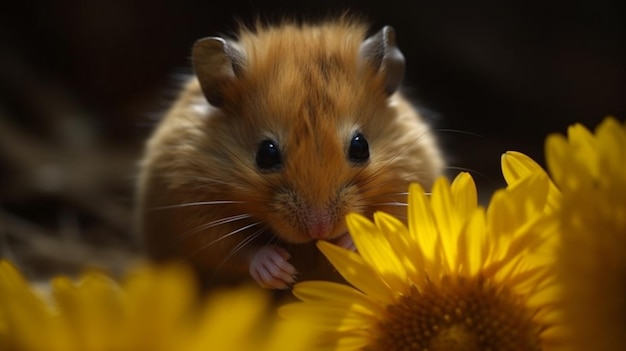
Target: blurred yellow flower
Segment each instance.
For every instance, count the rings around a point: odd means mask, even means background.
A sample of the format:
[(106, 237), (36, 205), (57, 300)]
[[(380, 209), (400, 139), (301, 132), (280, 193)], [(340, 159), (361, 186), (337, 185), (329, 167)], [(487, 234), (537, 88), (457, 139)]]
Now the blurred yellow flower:
[(214, 293), (204, 304), (196, 294), (196, 288), (191, 274), (185, 267), (174, 265), (160, 267), (143, 266), (130, 273), (121, 285), (106, 275), (95, 271), (86, 272), (77, 283), (63, 277), (55, 278), (51, 284), (51, 295), (47, 298), (38, 296), (13, 265), (6, 261), (0, 261), (0, 349), (20, 351), (72, 351), (113, 350), (117, 351), (202, 350), (283, 350), (288, 343), (290, 350), (306, 350), (309, 334), (296, 323), (289, 325), (277, 323), (273, 329), (266, 324), (274, 321), (268, 314), (268, 296), (258, 288), (244, 288)]
[(572, 329), (572, 345), (581, 350), (608, 351), (626, 351), (626, 124), (620, 124), (616, 119), (609, 117), (604, 120), (593, 133), (580, 124), (573, 125), (568, 130), (567, 138), (558, 134), (550, 135), (546, 141), (546, 159), (549, 171), (562, 193), (562, 206), (559, 217), (562, 246), (558, 256), (558, 279), (563, 285), (564, 316)]
[(359, 254), (325, 242), (319, 242), (318, 246), (335, 267), (353, 287), (331, 282), (303, 282), (294, 286), (294, 294), (302, 301), (285, 306), (280, 311), (287, 319), (306, 314), (312, 326), (324, 333), (316, 346), (341, 350), (502, 350), (506, 349), (539, 350), (549, 346), (555, 334), (557, 315), (552, 306), (558, 296), (552, 283), (550, 267), (553, 262), (553, 242), (545, 233), (546, 220), (545, 211), (550, 183), (545, 173), (536, 172), (495, 193), (487, 210), (478, 206), (474, 181), (468, 173), (461, 173), (451, 185), (443, 177), (436, 182), (429, 199), (418, 184), (411, 185), (409, 197), (408, 227), (395, 218), (383, 213), (375, 213), (373, 222), (359, 215), (351, 214), (346, 220)]

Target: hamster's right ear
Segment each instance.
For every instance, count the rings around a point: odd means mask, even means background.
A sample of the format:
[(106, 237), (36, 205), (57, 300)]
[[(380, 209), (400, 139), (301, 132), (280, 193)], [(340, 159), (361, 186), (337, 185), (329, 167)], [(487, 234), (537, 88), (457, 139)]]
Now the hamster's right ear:
[(404, 76), (405, 66), (405, 60), (403, 55), (396, 45), (395, 30), (390, 26), (386, 26), (374, 35), (366, 39), (361, 45), (360, 50), (360, 54), (364, 61), (371, 65), (380, 74), (384, 76), (385, 80), (385, 92), (389, 95), (393, 94), (399, 87)]
[(233, 43), (219, 37), (209, 37), (198, 40), (193, 46), (192, 55), (193, 67), (201, 86), (203, 92), (209, 103), (217, 107), (223, 106), (223, 95), (221, 90), (226, 82), (233, 80), (241, 76), (243, 69), (245, 57), (242, 51)]

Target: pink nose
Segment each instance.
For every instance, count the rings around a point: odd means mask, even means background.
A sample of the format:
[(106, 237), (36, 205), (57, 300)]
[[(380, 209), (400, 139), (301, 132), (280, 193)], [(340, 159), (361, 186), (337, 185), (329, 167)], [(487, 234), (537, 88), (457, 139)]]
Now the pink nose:
[(306, 215), (305, 221), (309, 236), (314, 239), (318, 240), (327, 238), (331, 233), (333, 228), (333, 224), (331, 221), (331, 216), (325, 211), (318, 211), (311, 211)]

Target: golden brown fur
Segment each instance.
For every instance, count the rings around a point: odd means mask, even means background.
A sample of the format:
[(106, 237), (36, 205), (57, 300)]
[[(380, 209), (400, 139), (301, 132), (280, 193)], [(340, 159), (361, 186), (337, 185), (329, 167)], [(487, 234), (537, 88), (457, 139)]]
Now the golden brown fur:
[[(404, 217), (406, 208), (393, 203), (404, 203), (409, 182), (419, 182), (428, 188), (442, 169), (442, 162), (429, 128), (399, 92), (389, 96), (384, 92), (382, 78), (360, 61), (359, 48), (366, 36), (366, 27), (359, 23), (343, 20), (319, 25), (288, 24), (241, 31), (237, 43), (247, 57), (241, 78), (223, 84), (223, 106), (219, 109), (208, 104), (196, 78), (191, 80), (148, 142), (142, 166), (138, 190), (140, 229), (150, 256), (161, 259), (177, 257), (189, 260), (209, 279), (239, 281), (248, 277), (249, 255), (270, 240), (287, 248), (302, 279), (326, 276), (326, 264), (319, 258), (309, 233), (315, 224), (330, 229), (324, 238), (332, 240), (346, 232), (343, 216), (353, 211), (370, 216), (374, 211), (385, 211)], [(283, 168), (278, 172), (260, 171), (254, 161), (259, 142), (266, 138), (277, 140), (283, 154)], [(348, 146), (355, 131), (360, 131), (369, 143), (371, 159), (364, 165), (355, 165), (347, 159)], [(193, 205), (193, 203), (226, 200), (233, 203)], [(253, 241), (244, 242), (254, 234), (260, 234)]]

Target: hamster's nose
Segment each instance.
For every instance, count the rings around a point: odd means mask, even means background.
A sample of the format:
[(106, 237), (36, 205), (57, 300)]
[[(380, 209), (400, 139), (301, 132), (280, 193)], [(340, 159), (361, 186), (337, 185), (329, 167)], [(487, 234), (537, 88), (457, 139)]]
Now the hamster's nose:
[(333, 217), (328, 210), (320, 209), (315, 209), (308, 211), (305, 217), (305, 225), (309, 236), (314, 239), (318, 240), (322, 239), (326, 239), (332, 232), (334, 225)]

